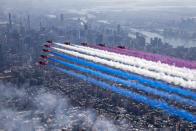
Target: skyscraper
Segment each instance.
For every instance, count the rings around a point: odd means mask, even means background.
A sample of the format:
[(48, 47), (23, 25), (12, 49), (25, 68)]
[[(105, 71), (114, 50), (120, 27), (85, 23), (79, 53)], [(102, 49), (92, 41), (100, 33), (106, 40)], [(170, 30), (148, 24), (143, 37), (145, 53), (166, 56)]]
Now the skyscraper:
[(30, 30), (30, 16), (28, 14), (27, 25), (28, 30)]
[(117, 27), (117, 34), (120, 34), (121, 30), (120, 24), (118, 24)]
[(9, 13), (9, 22), (8, 27), (10, 31), (12, 28), (12, 24), (11, 13)]
[(64, 15), (62, 14), (60, 14), (60, 21), (63, 22), (64, 22)]

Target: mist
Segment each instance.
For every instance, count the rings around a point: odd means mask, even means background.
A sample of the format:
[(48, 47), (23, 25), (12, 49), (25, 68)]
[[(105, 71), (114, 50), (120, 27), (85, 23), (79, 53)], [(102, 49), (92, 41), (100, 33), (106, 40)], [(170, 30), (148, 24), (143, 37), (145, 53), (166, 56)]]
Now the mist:
[[(169, 96), (179, 95), (186, 98), (195, 99), (195, 89), (185, 90), (183, 88), (195, 88), (195, 80), (193, 67), (196, 60), (196, 0), (190, 0), (110, 0), (15, 0), (0, 0), (0, 89), (0, 130), (26, 131), (31, 130), (83, 130), (109, 130), (107, 131), (143, 129), (171, 128), (175, 130), (186, 129), (192, 130), (196, 129), (195, 124), (163, 113), (162, 110), (155, 110), (148, 106), (149, 101), (144, 101), (148, 104), (139, 103), (134, 100), (107, 91), (95, 86), (98, 82), (93, 81), (94, 78), (99, 79), (104, 82), (150, 97), (157, 101), (162, 100), (166, 101), (170, 105), (194, 114), (195, 111), (189, 101), (185, 104), (180, 104), (181, 100), (177, 101), (170, 100)], [(98, 70), (102, 70), (107, 74), (125, 79), (129, 79), (134, 83), (152, 87), (158, 87), (162, 90), (167, 91), (168, 96), (166, 98), (166, 93), (160, 95), (159, 88), (153, 96), (150, 91), (140, 90), (131, 88), (124, 82), (114, 79), (105, 79), (106, 77), (98, 77), (97, 72), (89, 74), (86, 70), (76, 70), (69, 67), (65, 69), (62, 65), (64, 71), (67, 70), (74, 73), (71, 74), (82, 72), (90, 77), (92, 83), (77, 79), (73, 76), (69, 76), (58, 71), (47, 68), (46, 64), (58, 66), (58, 62), (54, 62), (46, 58), (53, 57), (57, 60), (61, 60), (60, 55), (52, 55), (50, 50), (54, 50), (54, 43), (65, 43), (69, 50), (61, 50), (67, 55), (67, 60), (71, 59), (74, 64), (94, 67)], [(103, 45), (111, 52), (95, 51), (95, 45)], [(116, 47), (121, 47), (141, 53), (137, 55), (126, 53)], [(94, 48), (93, 51), (87, 47), (80, 46), (84, 42)], [(77, 64), (78, 57), (85, 59), (87, 64), (84, 65), (84, 61)], [(74, 45), (74, 48), (68, 48), (66, 44)], [(119, 54), (112, 54), (113, 48), (119, 50), (114, 52)], [(41, 49), (48, 49), (50, 47), (48, 54)], [(148, 51), (152, 56), (144, 55)], [(164, 56), (160, 58), (157, 54)], [(102, 64), (98, 67), (96, 63)], [(169, 59), (165, 59), (166, 55)], [(154, 60), (159, 61), (155, 63)], [(6, 82), (12, 82), (12, 84)]]
[(20, 87), (15, 86), (11, 84), (3, 84), (0, 80), (0, 120), (1, 118), (0, 125), (0, 130), (28, 131), (35, 130), (52, 130), (57, 129), (74, 130), (70, 127), (74, 127), (74, 129), (82, 129), (91, 130), (93, 129), (99, 131), (106, 130), (110, 130), (115, 131), (118, 129), (113, 123), (113, 122), (102, 116), (97, 116), (93, 110), (89, 109), (84, 110), (79, 107), (72, 106), (68, 98), (57, 93), (52, 92), (52, 93), (45, 88), (41, 86), (37, 87), (31, 87), (27, 84)]
[(53, 1), (49, 0), (32, 0), (34, 1), (28, 0), (1, 0), (0, 3), (0, 8), (4, 10), (24, 10), (24, 9), (30, 12), (34, 10), (46, 10), (59, 11), (71, 9), (84, 9), (90, 11), (107, 11), (112, 9), (117, 10), (137, 11), (140, 10), (160, 10), (171, 9), (184, 8), (191, 9), (196, 8), (196, 2), (193, 0), (180, 1), (176, 0), (122, 0), (75, 0), (71, 1), (67, 0), (57, 0)]

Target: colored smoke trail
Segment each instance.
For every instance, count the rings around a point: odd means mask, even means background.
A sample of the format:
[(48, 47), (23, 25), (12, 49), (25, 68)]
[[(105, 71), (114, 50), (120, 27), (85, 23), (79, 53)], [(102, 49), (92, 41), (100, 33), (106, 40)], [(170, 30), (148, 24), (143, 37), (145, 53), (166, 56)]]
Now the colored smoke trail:
[(196, 107), (196, 101), (195, 101), (181, 97), (177, 95), (162, 91), (152, 88), (139, 84), (134, 83), (126, 80), (121, 79), (117, 77), (112, 77), (114, 76), (109, 75), (96, 71), (86, 68), (72, 64), (59, 60), (51, 58), (47, 58), (52, 61), (60, 63), (67, 66), (84, 72), (91, 74), (95, 76), (97, 76), (101, 78), (107, 79), (112, 81), (124, 84), (128, 86), (139, 90), (143, 90), (144, 91), (158, 96), (167, 98), (168, 99), (175, 100), (183, 104), (191, 105), (192, 106)]
[(52, 48), (54, 49), (58, 51), (59, 51), (72, 55), (83, 58), (89, 60), (90, 60), (97, 63), (105, 64), (112, 67), (116, 67), (115, 68), (127, 71), (141, 75), (148, 77), (154, 78), (155, 79), (162, 80), (175, 85), (179, 85), (186, 88), (194, 88), (192, 89), (196, 88), (196, 81), (183, 81), (183, 79), (176, 78), (170, 77), (172, 76), (165, 77), (161, 75), (163, 74), (153, 74), (152, 72), (145, 70), (144, 70), (140, 68), (133, 67), (129, 65), (122, 64), (118, 62), (111, 61), (104, 59), (92, 56), (79, 53), (80, 52), (70, 51), (53, 47)]
[(192, 70), (192, 73), (189, 69), (184, 71), (184, 73), (180, 72), (175, 70), (169, 66), (170, 67), (163, 67), (161, 63), (159, 62), (155, 62), (147, 61), (143, 59), (137, 58), (135, 57), (118, 54), (111, 52), (106, 51), (92, 48), (83, 46), (73, 45), (75, 46), (61, 44), (59, 43), (53, 43), (59, 46), (63, 47), (77, 51), (78, 51), (92, 55), (99, 57), (110, 59), (114, 61), (123, 62), (121, 63), (128, 64), (133, 65), (133, 66), (142, 68), (148, 70), (153, 70), (152, 72), (156, 71), (162, 77), (166, 77), (168, 76), (162, 73), (165, 73), (174, 76), (180, 77), (182, 81), (187, 81), (183, 79), (194, 80), (195, 82), (196, 78), (196, 73), (194, 77), (194, 74)]
[(168, 56), (158, 55), (160, 54), (155, 54), (148, 52), (139, 51), (139, 50), (123, 49), (123, 50), (118, 48), (110, 47), (109, 48), (118, 50), (131, 54), (137, 54), (139, 58), (140, 57), (145, 58), (145, 59), (153, 61), (160, 61), (164, 63), (171, 64), (175, 64), (177, 66), (182, 67), (184, 66), (190, 68), (196, 68), (196, 63), (195, 61), (191, 61), (177, 58)]
[(80, 57), (84, 58), (88, 60), (93, 60), (93, 61), (108, 65), (113, 67), (127, 71), (138, 74), (148, 77), (150, 77), (158, 80), (162, 80), (172, 84), (177, 85), (188, 88), (196, 88), (196, 81), (185, 81), (184, 79), (177, 77), (167, 76), (163, 73), (156, 73), (145, 69), (139, 68), (133, 66), (127, 65), (117, 62), (111, 61), (93, 56), (85, 55), (87, 54), (82, 54), (78, 52), (72, 51), (70, 51), (63, 49), (52, 47), (54, 49), (59, 51), (68, 53), (74, 55), (74, 54)]
[[(109, 50), (113, 52), (118, 52), (118, 53), (130, 56), (138, 57), (141, 58), (152, 61), (161, 61), (161, 62), (169, 65), (173, 65), (173, 63), (166, 59), (167, 60), (161, 60), (163, 59), (159, 60), (156, 60), (151, 57), (146, 58), (146, 55), (142, 55), (138, 53), (132, 53), (130, 52), (122, 51), (122, 49), (120, 50), (121, 49), (117, 49), (111, 48), (111, 49), (103, 47), (94, 46), (92, 45), (88, 45), (88, 46), (96, 48), (101, 48), (105, 50), (108, 50), (109, 52)], [(196, 68), (196, 64), (195, 66), (193, 62), (192, 64), (194, 65), (188, 64), (182, 64), (184, 65), (180, 64), (176, 64), (173, 66), (180, 67), (185, 67), (191, 69), (195, 69)]]
[[(141, 56), (140, 56), (137, 54), (130, 54), (126, 52), (124, 52), (117, 50), (107, 48), (103, 47), (96, 46), (92, 45), (87, 45), (87, 46), (95, 48), (104, 50), (117, 53), (122, 54), (129, 56), (139, 57), (140, 58), (144, 59), (146, 58)], [(174, 66), (179, 67), (183, 67), (181, 66), (174, 65), (168, 62), (163, 62), (163, 63)], [(195, 67), (191, 67), (187, 66), (189, 67), (185, 67), (191, 69), (195, 69)], [(152, 60), (150, 59), (145, 59), (147, 60)]]
[(87, 47), (83, 46), (75, 45), (74, 46), (84, 50), (90, 51), (90, 55), (93, 51), (95, 56), (96, 52), (97, 54), (98, 55), (107, 58), (109, 58), (115, 61), (118, 61), (127, 64), (134, 65), (138, 67), (144, 68), (150, 70), (152, 70), (156, 72), (165, 73), (169, 75), (180, 77), (185, 79), (196, 80), (196, 70), (192, 70), (185, 68), (180, 68), (173, 66), (172, 66), (158, 62), (146, 61), (148, 60), (137, 58), (138, 57), (128, 56), (124, 55), (111, 52), (110, 52), (103, 50)]
[(51, 65), (48, 65), (48, 67), (52, 68), (64, 73), (69, 74), (75, 77), (80, 78), (84, 80), (92, 83), (103, 88), (108, 89), (116, 93), (132, 99), (136, 100), (140, 102), (142, 102), (151, 106), (154, 108), (160, 109), (164, 111), (162, 112), (166, 112), (165, 113), (180, 117), (181, 118), (189, 121), (192, 122), (196, 123), (196, 117), (190, 113), (185, 111), (186, 110), (180, 109), (176, 109), (172, 106), (168, 105), (168, 103), (164, 101), (160, 101), (151, 99), (146, 96), (143, 96), (136, 93), (130, 92), (132, 91), (127, 91), (119, 87), (113, 86), (110, 85), (104, 82), (99, 81), (81, 74), (80, 74), (70, 71)]
[(174, 86), (168, 85), (164, 83), (159, 81), (153, 80), (137, 75), (129, 73), (124, 72), (119, 70), (108, 67), (90, 62), (77, 58), (66, 55), (58, 54), (60, 53), (50, 52), (51, 53), (54, 55), (62, 57), (68, 60), (76, 62), (80, 64), (92, 67), (98, 70), (104, 71), (113, 74), (118, 75), (118, 76), (133, 80), (139, 81), (139, 82), (150, 85), (154, 87), (162, 89), (167, 91), (171, 91), (176, 93), (191, 97), (195, 99), (196, 99), (196, 94), (194, 92), (187, 89), (182, 89)]
[[(158, 62), (156, 63), (157, 62), (148, 61), (144, 59), (139, 59), (143, 61), (146, 65), (146, 63), (150, 63), (150, 65), (154, 65), (155, 66), (159, 63), (159, 66), (165, 68), (171, 68), (171, 70), (175, 70), (177, 72), (188, 73), (186, 72), (190, 73), (194, 73), (196, 76), (196, 70), (193, 70), (186, 68), (175, 67), (175, 66), (162, 63)], [(107, 48), (101, 47), (100, 46), (88, 45), (90, 49), (94, 51), (99, 50), (99, 51), (103, 50), (101, 51), (107, 51), (105, 52), (110, 54), (108, 55), (118, 55), (122, 57), (123, 59), (124, 57), (129, 59), (130, 57), (135, 60), (137, 57), (124, 55), (117, 52), (112, 52), (112, 50)], [(64, 44), (54, 43), (56, 45), (62, 46)], [(85, 46), (81, 46), (79, 47), (88, 48)], [(73, 45), (76, 46), (78, 47), (78, 45)], [(64, 47), (66, 47), (65, 44)], [(90, 48), (91, 47), (93, 48)]]

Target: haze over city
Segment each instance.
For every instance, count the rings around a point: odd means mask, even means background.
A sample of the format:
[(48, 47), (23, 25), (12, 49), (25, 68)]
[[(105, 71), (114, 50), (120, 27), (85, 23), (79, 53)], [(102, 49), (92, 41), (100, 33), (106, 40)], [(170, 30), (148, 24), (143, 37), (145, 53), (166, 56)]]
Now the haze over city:
[(34, 130), (49, 131), (47, 130), (72, 131), (100, 131), (104, 130), (113, 131), (152, 130), (196, 130), (196, 35), (196, 0), (190, 0), (78, 0), (0, 0), (0, 117), (0, 130), (29, 131)]

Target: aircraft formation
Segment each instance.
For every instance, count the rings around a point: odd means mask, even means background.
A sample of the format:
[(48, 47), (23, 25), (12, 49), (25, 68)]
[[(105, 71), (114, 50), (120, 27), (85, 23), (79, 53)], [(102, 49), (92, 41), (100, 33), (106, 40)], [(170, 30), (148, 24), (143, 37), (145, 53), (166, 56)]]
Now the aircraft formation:
[[(162, 110), (164, 113), (172, 115), (191, 122), (196, 123), (196, 115), (186, 110), (187, 109), (178, 108), (164, 100), (165, 99), (168, 100), (174, 101), (180, 104), (191, 106), (196, 110), (196, 92), (193, 90), (196, 89), (196, 62), (194, 61), (185, 60), (172, 57), (135, 50), (128, 49), (124, 46), (111, 47), (104, 44), (93, 45), (86, 43), (82, 43), (79, 45), (73, 44), (69, 42), (61, 43), (50, 41), (46, 41), (46, 43), (42, 46), (45, 47), (41, 50), (43, 54), (39, 57), (44, 60), (37, 62), (37, 66), (46, 66), (55, 70), (77, 77), (94, 84), (105, 89), (116, 93), (128, 98), (147, 104), (156, 109)], [(122, 84), (128, 87), (136, 90), (145, 92), (164, 99), (160, 100), (134, 92), (130, 90), (115, 86), (107, 83), (103, 81), (98, 80), (93, 77), (86, 76), (69, 70), (68, 71), (66, 67), (81, 71), (103, 79)], [(54, 63), (58, 63), (64, 67), (55, 66)]]

